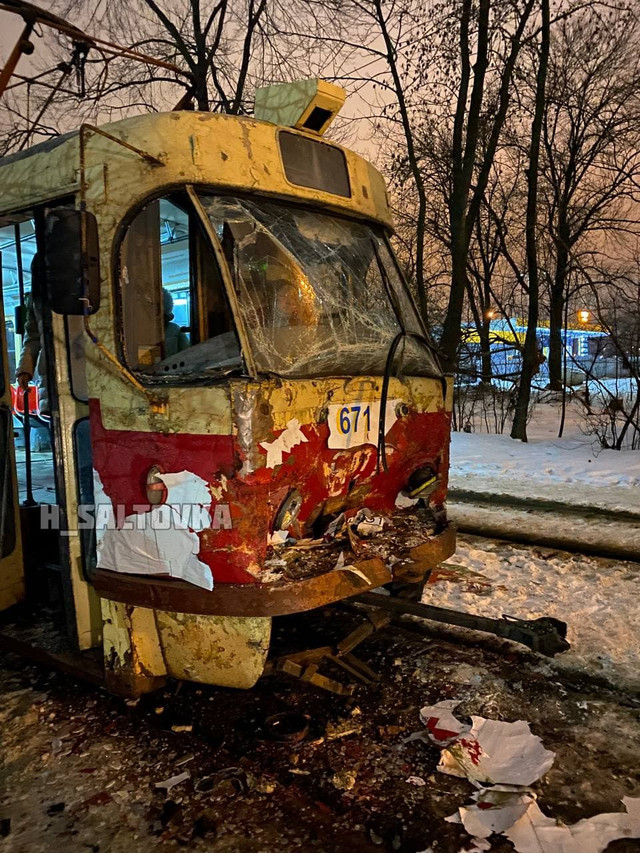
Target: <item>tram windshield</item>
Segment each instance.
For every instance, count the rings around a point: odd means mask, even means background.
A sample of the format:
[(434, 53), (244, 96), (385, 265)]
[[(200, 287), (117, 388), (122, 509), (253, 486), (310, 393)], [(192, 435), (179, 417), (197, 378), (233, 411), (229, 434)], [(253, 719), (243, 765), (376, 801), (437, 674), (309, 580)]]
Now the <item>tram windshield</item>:
[[(274, 202), (202, 195), (202, 203), (216, 231), (233, 274), (238, 301), (258, 369), (288, 376), (383, 374), (391, 341), (402, 328), (423, 335), (417, 313), (399, 274), (382, 229), (356, 221)], [(407, 337), (399, 350), (396, 366), (413, 375), (436, 375), (439, 370), (431, 350)]]
[[(133, 219), (121, 246), (120, 269), (126, 362), (140, 373), (170, 381), (178, 377), (194, 379), (244, 371), (236, 320), (243, 325), (257, 371), (291, 377), (383, 374), (392, 341), (401, 330), (422, 334), (422, 326), (381, 227), (280, 202), (201, 194), (201, 202), (222, 249), (233, 282), (235, 310), (241, 315), (235, 318), (213, 249), (190, 202), (180, 194), (151, 202)], [(427, 345), (405, 336), (397, 351), (393, 370), (408, 375), (439, 375), (436, 357)]]

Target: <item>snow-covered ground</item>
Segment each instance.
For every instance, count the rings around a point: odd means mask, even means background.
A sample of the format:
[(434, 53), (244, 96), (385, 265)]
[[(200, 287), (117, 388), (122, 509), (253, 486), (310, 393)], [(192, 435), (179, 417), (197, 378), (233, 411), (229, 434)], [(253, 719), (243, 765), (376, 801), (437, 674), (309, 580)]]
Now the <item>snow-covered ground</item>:
[[(537, 403), (528, 430), (528, 443), (516, 442), (507, 435), (456, 432), (452, 434), (450, 488), (492, 495), (499, 494), (638, 514), (638, 521), (598, 519), (597, 512), (575, 519), (565, 513), (531, 513), (530, 519), (522, 507), (512, 510), (499, 504), (456, 504), (452, 493), (452, 517), (464, 526), (468, 515), (472, 520), (471, 529), (497, 537), (495, 517), (515, 535), (526, 526), (530, 534), (537, 518), (546, 535), (563, 533), (579, 547), (581, 542), (612, 550), (612, 544), (633, 554), (635, 544), (640, 551), (640, 450), (603, 450), (585, 431), (583, 411), (575, 402), (569, 407), (563, 438), (557, 438), (560, 415), (558, 403)], [(640, 690), (640, 608), (636, 605), (640, 594), (640, 563), (594, 558), (533, 546), (518, 545), (459, 535), (457, 552), (449, 562), (463, 567), (462, 579), (440, 581), (426, 587), (423, 601), (494, 618), (506, 614), (526, 618), (553, 616), (568, 623), (571, 650), (555, 659), (558, 666), (578, 669)], [(487, 581), (464, 579), (464, 568), (478, 573)]]
[(529, 442), (514, 441), (507, 435), (455, 432), (452, 435), (451, 454), (450, 488), (477, 492), (513, 495), (520, 498), (536, 498), (640, 513), (640, 450), (602, 450), (592, 436), (584, 435), (584, 421), (579, 407), (575, 404), (569, 408), (563, 438), (557, 437), (560, 414), (558, 404), (543, 403), (536, 405), (528, 431)]
[(613, 684), (640, 689), (638, 662), (640, 658), (640, 608), (636, 607), (640, 596), (640, 565), (558, 552), (542, 548), (518, 546), (460, 535), (458, 539), (457, 553), (447, 562), (479, 574), (483, 577), (454, 572), (452, 579), (442, 579), (426, 586), (422, 600), (426, 603), (496, 618), (505, 614), (527, 619), (550, 616), (566, 621), (571, 649), (555, 658), (554, 665), (603, 677)]

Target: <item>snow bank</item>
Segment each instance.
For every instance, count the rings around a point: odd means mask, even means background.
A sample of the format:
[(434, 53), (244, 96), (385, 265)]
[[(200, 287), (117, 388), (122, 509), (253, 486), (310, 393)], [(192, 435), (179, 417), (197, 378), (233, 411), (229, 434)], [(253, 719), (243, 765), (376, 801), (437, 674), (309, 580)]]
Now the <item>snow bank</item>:
[[(511, 495), (522, 498), (538, 498), (640, 513), (640, 451), (623, 450), (617, 451), (594, 448), (589, 437), (573, 435), (567, 438), (531, 438), (527, 444), (513, 440), (507, 435), (452, 433), (450, 488)], [(535, 427), (528, 432), (535, 436)]]

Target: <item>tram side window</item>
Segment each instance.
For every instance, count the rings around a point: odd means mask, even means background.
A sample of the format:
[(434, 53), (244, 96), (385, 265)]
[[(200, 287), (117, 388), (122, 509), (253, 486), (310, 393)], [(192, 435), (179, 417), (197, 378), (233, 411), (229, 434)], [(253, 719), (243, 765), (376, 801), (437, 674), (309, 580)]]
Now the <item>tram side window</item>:
[(123, 240), (120, 256), (120, 272), (126, 361), (131, 368), (151, 376), (191, 376), (241, 367), (240, 348), (215, 257), (205, 238), (192, 220), (187, 210), (170, 199), (164, 198), (147, 205), (133, 220)]

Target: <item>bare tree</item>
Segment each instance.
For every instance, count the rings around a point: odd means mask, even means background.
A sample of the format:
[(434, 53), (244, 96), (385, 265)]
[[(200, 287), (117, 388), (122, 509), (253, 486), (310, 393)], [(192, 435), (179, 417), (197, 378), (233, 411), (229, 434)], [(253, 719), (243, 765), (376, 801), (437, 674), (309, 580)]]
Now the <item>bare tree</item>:
[(558, 390), (562, 384), (562, 326), (571, 278), (577, 271), (572, 261), (581, 250), (601, 249), (608, 235), (625, 231), (630, 226), (628, 204), (636, 190), (640, 169), (640, 53), (637, 48), (640, 32), (636, 15), (625, 6), (601, 7), (594, 4), (557, 23), (553, 30), (543, 134), (541, 201), (552, 244), (553, 256), (548, 285), (550, 336), (549, 379), (551, 388)]
[[(312, 0), (207, 0), (175, 0), (170, 4), (147, 0), (57, 0), (56, 9), (60, 15), (79, 22), (89, 34), (99, 33), (104, 43), (123, 48), (104, 54), (99, 45), (89, 44), (73, 62), (68, 62), (75, 48), (64, 35), (49, 43), (42, 60), (42, 72), (25, 82), (30, 95), (5, 108), (4, 124), (10, 127), (13, 146), (26, 144), (35, 133), (54, 135), (68, 128), (71, 105), (73, 120), (111, 120), (138, 111), (194, 108), (235, 114), (251, 112), (254, 86), (304, 76), (313, 76), (323, 62), (330, 63), (337, 49), (330, 46), (321, 54), (317, 32), (325, 32), (330, 20), (323, 7)], [(49, 96), (53, 84), (46, 71), (62, 67), (64, 62), (72, 73), (58, 90), (39, 126), (35, 127), (33, 119)], [(153, 57), (154, 64), (138, 61), (137, 52)], [(302, 31), (295, 39), (290, 35), (294, 22)]]
[(542, 19), (536, 84), (534, 113), (532, 122), (527, 175), (526, 252), (528, 279), (528, 303), (527, 330), (522, 355), (522, 366), (511, 434), (512, 438), (527, 441), (526, 428), (533, 376), (537, 371), (538, 357), (537, 331), (539, 311), (539, 277), (537, 227), (538, 223), (538, 171), (546, 95), (547, 76), (550, 47), (550, 13), (549, 0), (541, 0), (541, 15)]

